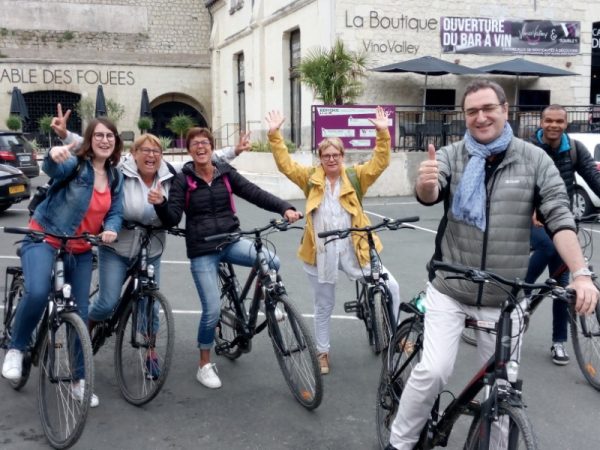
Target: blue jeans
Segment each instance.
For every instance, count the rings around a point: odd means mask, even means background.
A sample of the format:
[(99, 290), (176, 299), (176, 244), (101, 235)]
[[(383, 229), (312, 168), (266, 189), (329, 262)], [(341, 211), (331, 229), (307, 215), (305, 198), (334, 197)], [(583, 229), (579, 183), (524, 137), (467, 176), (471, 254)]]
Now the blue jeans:
[[(197, 340), (199, 349), (210, 349), (213, 345), (215, 328), (219, 320), (220, 312), (220, 293), (218, 283), (218, 266), (221, 261), (249, 267), (254, 264), (256, 257), (256, 252), (253, 241), (242, 239), (234, 243), (230, 244), (219, 252), (215, 252), (197, 257), (191, 259), (191, 271), (200, 299), (202, 307), (202, 314), (198, 330)], [(270, 268), (278, 270), (280, 266), (279, 258), (265, 250)]]
[[(89, 319), (96, 322), (102, 321), (108, 319), (112, 314), (119, 300), (123, 284), (125, 280), (127, 270), (135, 261), (117, 254), (112, 248), (102, 246), (99, 250), (99, 292), (97, 298), (94, 299), (89, 311)], [(158, 286), (160, 279), (160, 269), (161, 255), (156, 256), (148, 259), (148, 264), (153, 264), (155, 268), (155, 279)], [(158, 329), (158, 315), (155, 316), (154, 326)], [(159, 305), (155, 305), (157, 309)]]
[[(552, 241), (543, 227), (536, 227), (532, 225), (531, 230), (530, 244), (533, 250), (530, 259), (527, 274), (525, 280), (528, 283), (534, 283), (543, 272), (547, 265), (550, 277), (564, 264)], [(553, 321), (552, 338), (553, 342), (567, 342), (569, 316), (567, 303), (556, 299), (553, 302)], [(567, 270), (556, 279), (559, 286), (567, 286), (569, 281), (569, 272)]]
[[(33, 331), (40, 320), (48, 303), (48, 295), (54, 288), (51, 284), (51, 277), (56, 249), (44, 242), (38, 244), (26, 238), (21, 247), (21, 260), (25, 281), (25, 291), (22, 299), (17, 308), (10, 348), (22, 351), (26, 350)], [(72, 294), (76, 300), (78, 312), (83, 321), (87, 323), (92, 264), (92, 253), (89, 251), (81, 254), (66, 254), (64, 258), (64, 268), (65, 282), (71, 284)], [(83, 378), (81, 371), (83, 366), (79, 363), (78, 378)], [(78, 342), (74, 351), (77, 351)]]

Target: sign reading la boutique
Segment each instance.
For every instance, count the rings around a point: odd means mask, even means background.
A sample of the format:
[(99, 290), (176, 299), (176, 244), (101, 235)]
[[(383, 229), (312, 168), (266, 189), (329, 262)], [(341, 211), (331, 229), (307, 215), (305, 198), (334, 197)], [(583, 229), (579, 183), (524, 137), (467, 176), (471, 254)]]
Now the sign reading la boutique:
[[(385, 31), (411, 31), (416, 33), (434, 31), (438, 29), (439, 20), (435, 18), (416, 18), (402, 13), (399, 15), (386, 15), (376, 10), (370, 10), (367, 15), (361, 15), (351, 14), (347, 9), (344, 14), (344, 23), (346, 28), (357, 29), (365, 29)], [(390, 39), (381, 40), (371, 39), (362, 39), (362, 46), (364, 51), (368, 53), (399, 54), (409, 54), (416, 55), (420, 47), (419, 43), (406, 40)], [(402, 35), (406, 38), (406, 33)]]
[(12, 67), (2, 64), (0, 67), (0, 83), (5, 82), (13, 84), (34, 84), (38, 85), (42, 84), (63, 85), (97, 85), (130, 86), (135, 85), (135, 77), (133, 71), (98, 69), (76, 69), (66, 68), (55, 69), (32, 67), (28, 68), (18, 67)]

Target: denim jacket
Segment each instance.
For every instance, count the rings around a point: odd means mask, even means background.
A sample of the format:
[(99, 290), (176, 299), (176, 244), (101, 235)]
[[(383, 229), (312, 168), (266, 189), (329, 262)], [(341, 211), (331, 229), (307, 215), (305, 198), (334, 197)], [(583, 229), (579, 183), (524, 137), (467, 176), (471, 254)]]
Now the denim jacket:
[[(82, 160), (82, 166), (78, 174), (66, 187), (56, 190), (51, 188), (46, 199), (37, 206), (33, 217), (47, 232), (59, 235), (72, 235), (81, 223), (89, 207), (94, 187), (94, 173), (91, 160)], [(111, 206), (104, 220), (103, 229), (118, 233), (121, 229), (123, 210), (122, 202), (123, 190), (123, 180), (121, 172), (117, 170), (107, 170), (109, 189), (112, 184), (112, 178), (115, 174), (119, 179), (116, 188), (111, 196)], [(74, 155), (61, 164), (54, 162), (47, 153), (44, 160), (42, 168), (47, 175), (57, 181), (67, 178), (77, 167), (77, 159)]]

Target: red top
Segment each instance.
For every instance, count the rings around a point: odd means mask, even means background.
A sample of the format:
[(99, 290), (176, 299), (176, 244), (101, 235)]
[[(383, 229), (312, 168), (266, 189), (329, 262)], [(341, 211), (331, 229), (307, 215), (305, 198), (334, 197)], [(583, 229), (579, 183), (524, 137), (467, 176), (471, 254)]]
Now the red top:
[[(108, 184), (104, 192), (100, 192), (94, 189), (92, 197), (84, 218), (73, 235), (80, 235), (86, 232), (95, 235), (100, 233), (103, 221), (111, 206), (111, 191)], [(72, 240), (67, 243), (67, 249), (70, 253), (79, 254), (91, 250), (91, 244), (84, 240), (79, 239), (77, 240)], [(55, 248), (60, 248), (60, 242), (57, 238), (47, 237), (46, 242)], [(38, 231), (46, 231), (32, 218), (29, 223), (29, 228)]]

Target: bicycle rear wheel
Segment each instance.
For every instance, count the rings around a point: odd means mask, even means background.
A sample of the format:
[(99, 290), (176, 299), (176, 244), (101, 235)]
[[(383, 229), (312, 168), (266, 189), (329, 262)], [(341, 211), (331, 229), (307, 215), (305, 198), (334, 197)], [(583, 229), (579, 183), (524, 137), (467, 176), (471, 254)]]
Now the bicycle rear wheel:
[(580, 316), (576, 314), (573, 304), (569, 308), (570, 314), (571, 332), (572, 340), (577, 362), (585, 378), (595, 389), (600, 390), (600, 305), (597, 305), (594, 313), (588, 316)]
[(221, 306), (220, 319), (215, 331), (215, 353), (231, 360), (237, 359), (242, 353), (242, 349), (238, 345), (230, 346), (238, 335), (239, 322), (237, 316), (235, 306), (235, 299), (230, 290), (229, 280), (230, 276), (226, 264), (221, 264), (219, 268), (219, 276), (218, 281), (221, 294)]
[[(72, 446), (80, 437), (85, 425), (93, 389), (94, 376), (91, 345), (87, 329), (81, 318), (74, 312), (60, 314), (58, 328), (48, 330), (41, 349), (38, 404), (42, 425), (47, 439), (54, 448), (66, 448)], [(72, 391), (73, 383), (85, 381), (82, 398), (77, 398)]]
[[(3, 337), (5, 342), (3, 344), (7, 350), (12, 336), (12, 331), (17, 308), (24, 294), (24, 281), (21, 275), (14, 275), (10, 287), (8, 295), (4, 302), (4, 319), (3, 321), (5, 328)], [(31, 347), (35, 344), (38, 328), (36, 327), (30, 341), (30, 345), (24, 353), (23, 357), (21, 378), (17, 380), (7, 380), (9, 384), (13, 389), (18, 391), (24, 387), (28, 381), (31, 369)]]
[(423, 327), (421, 322), (416, 319), (409, 319), (401, 324), (392, 338), (388, 349), (384, 356), (377, 393), (376, 404), (376, 423), (378, 440), (381, 448), (385, 448), (389, 442), (391, 426), (396, 415), (401, 396), (407, 381), (413, 369), (420, 360), (422, 352), (422, 341)]
[(374, 290), (373, 293), (373, 308), (372, 321), (373, 343), (371, 347), (375, 354), (380, 354), (387, 346), (389, 339), (384, 314), (384, 305), (387, 304), (387, 296), (382, 291)]
[(117, 382), (123, 396), (128, 402), (138, 406), (145, 404), (152, 400), (162, 388), (167, 378), (171, 363), (174, 343), (174, 321), (171, 306), (164, 296), (158, 291), (147, 291), (132, 301), (119, 321), (116, 339), (114, 359)]
[(320, 369), (314, 344), (311, 336), (303, 321), (301, 316), (286, 295), (280, 295), (273, 299), (276, 307), (284, 314), (278, 319), (274, 307), (267, 308), (266, 314), (269, 333), (277, 359), (284, 377), (295, 398), (301, 405), (310, 410), (317, 408), (321, 403), (323, 391)]
[[(525, 412), (523, 407), (513, 406), (507, 402), (503, 402), (497, 406), (499, 414), (497, 423), (501, 426), (503, 431), (498, 436), (498, 430), (492, 430), (489, 446), (489, 450), (534, 450), (538, 449), (538, 443), (531, 424)], [(479, 450), (479, 433), (482, 417), (479, 415), (473, 419), (464, 448), (466, 450)]]

